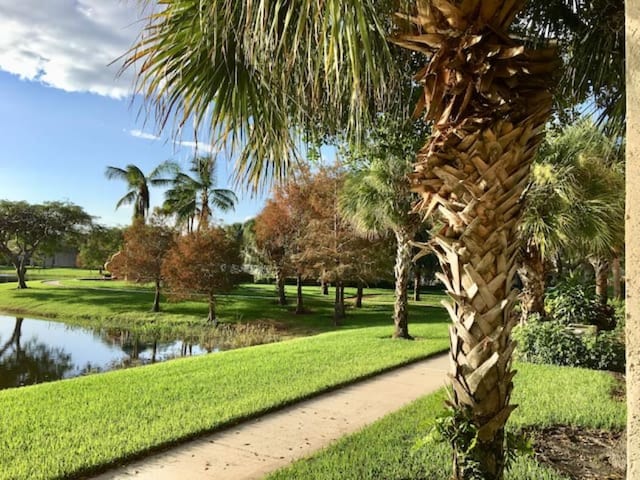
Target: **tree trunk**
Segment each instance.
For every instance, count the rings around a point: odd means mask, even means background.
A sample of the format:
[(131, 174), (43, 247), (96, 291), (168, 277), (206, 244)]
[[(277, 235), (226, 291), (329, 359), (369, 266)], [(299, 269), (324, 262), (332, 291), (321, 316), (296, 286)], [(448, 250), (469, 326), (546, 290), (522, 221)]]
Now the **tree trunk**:
[(215, 327), (219, 326), (218, 325), (218, 320), (216, 316), (215, 302), (215, 298), (214, 296), (210, 294), (208, 300), (208, 316), (207, 321), (213, 325)]
[(514, 407), (509, 404), (513, 386), (512, 353), (515, 345), (510, 336), (515, 322), (511, 311), (518, 295), (513, 285), (519, 248), (516, 230), (522, 211), (521, 197), (528, 182), (530, 166), (551, 110), (552, 100), (549, 83), (558, 67), (556, 52), (552, 49), (533, 52), (524, 49), (518, 39), (509, 39), (509, 26), (524, 3), (473, 1), (453, 4), (429, 2), (409, 20), (417, 25), (413, 31), (394, 40), (404, 47), (431, 54), (428, 62), (415, 79), (424, 85), (423, 103), (418, 106), (417, 113), (425, 112), (425, 120), (433, 122), (432, 139), (419, 151), (412, 178), (413, 189), (422, 195), (421, 208), (425, 216), (437, 211), (444, 225), (433, 238), (434, 249), (444, 272), (440, 277), (451, 297), (446, 306), (453, 323), (450, 328), (453, 405), (458, 413), (455, 428), (462, 428), (466, 417), (477, 428), (470, 456), (462, 455), (459, 437), (450, 437), (455, 453), (453, 479), (468, 480), (472, 464), (483, 480), (502, 480), (505, 468), (504, 427)]
[(617, 255), (611, 260), (611, 265), (613, 288), (613, 293), (614, 299), (619, 300), (624, 300), (623, 289), (623, 283), (622, 278), (620, 257)]
[(283, 306), (287, 304), (285, 288), (285, 278), (281, 268), (279, 266), (276, 270), (276, 282), (278, 298), (278, 305)]
[(342, 285), (342, 280), (335, 281), (335, 290), (334, 313), (334, 325), (337, 326), (341, 323), (340, 321), (345, 317), (344, 298), (344, 288)]
[(322, 294), (325, 295), (329, 295), (329, 284), (326, 280), (325, 277), (326, 273), (323, 269), (321, 277), (321, 282)]
[(411, 264), (411, 237), (406, 231), (399, 229), (394, 232), (396, 236), (396, 260), (394, 268), (395, 282), (395, 296), (393, 320), (394, 320), (394, 329), (393, 338), (398, 338), (411, 339), (408, 329), (408, 283)]
[(537, 314), (544, 319), (546, 315), (544, 306), (545, 298), (546, 274), (545, 263), (540, 254), (539, 250), (534, 246), (528, 246), (525, 251), (522, 257), (522, 263), (518, 271), (521, 280), (523, 285), (520, 297), (521, 303), (521, 323), (525, 323), (531, 314)]
[(356, 308), (362, 308), (363, 293), (364, 287), (362, 282), (358, 281), (357, 285), (357, 289), (355, 305)]
[(601, 305), (606, 305), (608, 300), (608, 286), (609, 266), (609, 262), (607, 259), (600, 257), (593, 257), (589, 259), (595, 273), (595, 279), (596, 297)]
[(160, 296), (161, 288), (160, 281), (156, 279), (155, 286), (155, 290), (154, 301), (152, 311), (155, 312), (160, 312)]
[(26, 261), (24, 257), (16, 257), (11, 260), (16, 271), (18, 282), (18, 289), (24, 289), (28, 288), (26, 281)]
[(640, 73), (640, 2), (625, 1), (626, 59), (627, 131), (626, 140), (626, 182), (625, 247), (626, 311), (625, 333), (626, 341), (626, 388), (627, 410), (627, 479), (640, 479), (640, 294), (640, 219), (640, 85), (637, 81)]
[(422, 271), (421, 267), (417, 266), (414, 266), (414, 301), (417, 302), (421, 301), (421, 294), (420, 290), (421, 286), (421, 282), (422, 278), (421, 277)]
[(297, 275), (296, 279), (297, 289), (296, 309), (295, 313), (298, 314), (303, 314), (304, 312), (303, 300), (302, 289), (302, 275), (298, 274)]

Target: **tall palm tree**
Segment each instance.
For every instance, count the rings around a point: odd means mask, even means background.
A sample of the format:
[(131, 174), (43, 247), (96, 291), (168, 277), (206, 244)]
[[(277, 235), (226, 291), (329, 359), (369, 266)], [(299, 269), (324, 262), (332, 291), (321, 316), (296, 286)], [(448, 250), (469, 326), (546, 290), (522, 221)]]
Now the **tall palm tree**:
[(519, 228), (519, 235), (523, 243), (523, 258), (519, 274), (523, 281), (522, 308), (523, 320), (531, 313), (537, 313), (544, 317), (544, 296), (546, 269), (547, 264), (562, 253), (590, 259), (595, 268), (599, 295), (606, 291), (607, 263), (614, 253), (622, 248), (624, 229), (623, 213), (624, 209), (624, 177), (616, 159), (619, 149), (589, 120), (583, 120), (572, 125), (547, 139), (539, 151), (533, 168), (523, 219)]
[[(442, 277), (454, 302), (446, 304), (452, 318), (451, 347), (454, 404), (478, 430), (471, 452), (455, 443), (454, 478), (467, 478), (473, 465), (487, 479), (502, 479), (505, 463), (504, 426), (513, 408), (509, 403), (512, 387), (511, 354), (515, 345), (509, 336), (513, 325), (511, 310), (517, 296), (512, 284), (518, 247), (515, 229), (521, 213), (520, 197), (526, 185), (530, 164), (551, 109), (550, 76), (557, 68), (554, 50), (529, 51), (508, 32), (524, 2), (503, 0), (435, 0), (417, 2), (416, 8), (398, 17), (400, 29), (393, 40), (399, 45), (427, 55), (428, 61), (415, 78), (425, 87), (416, 112), (435, 124), (432, 139), (419, 153), (412, 185), (423, 197), (420, 207), (423, 213), (439, 212), (446, 224), (433, 241), (445, 273)], [(140, 65), (137, 89), (151, 103), (162, 123), (176, 114), (180, 128), (193, 118), (197, 127), (205, 124), (238, 151), (237, 177), (257, 188), (285, 175), (296, 147), (296, 128), (316, 128), (330, 131), (343, 127), (352, 135), (361, 134), (371, 111), (382, 111), (384, 102), (398, 102), (395, 65), (386, 39), (389, 33), (374, 0), (346, 1), (239, 2), (230, 0), (184, 0), (166, 3), (151, 16), (149, 24), (129, 55), (126, 66)]]
[(133, 164), (127, 165), (124, 169), (119, 167), (109, 166), (106, 168), (105, 175), (109, 180), (121, 180), (127, 183), (128, 192), (117, 202), (116, 208), (126, 205), (133, 204), (134, 207), (133, 216), (134, 223), (137, 220), (145, 221), (150, 207), (150, 186), (164, 186), (170, 183), (169, 179), (162, 177), (172, 170), (166, 161), (156, 167), (147, 177), (139, 167)]
[(197, 220), (197, 229), (207, 229), (214, 209), (226, 212), (234, 209), (237, 202), (237, 198), (234, 192), (228, 189), (217, 188), (216, 158), (212, 156), (196, 156), (191, 161), (190, 171), (191, 175), (180, 171), (178, 164), (172, 163), (172, 166), (176, 172), (172, 182), (172, 187), (165, 192), (165, 198), (164, 209), (175, 214), (177, 218), (178, 224), (186, 225), (187, 231), (192, 232), (196, 218)]
[(396, 258), (394, 270), (395, 282), (394, 324), (395, 328), (393, 336), (397, 338), (411, 338), (408, 326), (408, 284), (412, 258), (412, 242), (422, 223), (422, 216), (410, 211), (417, 198), (410, 192), (408, 180), (417, 146), (424, 136), (419, 134), (420, 127), (413, 125), (401, 125), (394, 122), (385, 122), (373, 134), (368, 144), (348, 153), (352, 160), (358, 162), (359, 167), (348, 175), (340, 195), (339, 204), (342, 215), (349, 219), (356, 229), (364, 234), (377, 235), (394, 234), (396, 241)]

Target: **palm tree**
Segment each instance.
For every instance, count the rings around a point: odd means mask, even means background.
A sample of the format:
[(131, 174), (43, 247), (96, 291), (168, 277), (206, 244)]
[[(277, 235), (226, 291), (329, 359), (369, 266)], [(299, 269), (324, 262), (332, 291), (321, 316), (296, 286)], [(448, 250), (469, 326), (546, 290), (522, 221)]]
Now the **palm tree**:
[(234, 192), (228, 189), (216, 188), (217, 181), (216, 170), (216, 158), (212, 156), (196, 156), (191, 160), (190, 175), (180, 171), (178, 164), (172, 163), (172, 167), (176, 172), (172, 183), (172, 187), (165, 192), (165, 201), (163, 206), (165, 210), (176, 215), (178, 224), (185, 225), (188, 232), (192, 232), (197, 218), (197, 230), (208, 228), (213, 209), (217, 209), (223, 212), (234, 210), (237, 198)]
[(149, 186), (164, 186), (170, 183), (170, 180), (161, 176), (171, 171), (171, 168), (167, 162), (164, 162), (157, 167), (147, 176), (143, 172), (138, 166), (131, 164), (127, 165), (124, 169), (119, 167), (109, 166), (106, 168), (105, 175), (110, 180), (116, 179), (126, 182), (128, 190), (126, 194), (117, 202), (116, 208), (126, 205), (134, 204), (133, 221), (139, 220), (145, 222), (150, 206), (150, 195)]
[(544, 317), (544, 298), (546, 266), (561, 254), (589, 258), (595, 269), (598, 294), (606, 302), (607, 267), (609, 259), (623, 246), (624, 177), (616, 159), (618, 149), (590, 120), (583, 120), (572, 125), (547, 139), (540, 150), (532, 170), (531, 184), (528, 189), (526, 207), (519, 229), (519, 235), (523, 244), (523, 259), (519, 273), (523, 283), (522, 306), (522, 320), (526, 319), (529, 314), (537, 313)]
[(408, 327), (408, 283), (412, 260), (412, 243), (418, 230), (421, 226), (421, 216), (410, 211), (415, 198), (410, 192), (408, 179), (418, 142), (423, 138), (419, 131), (420, 127), (413, 125), (400, 125), (394, 122), (386, 122), (373, 133), (369, 144), (349, 153), (353, 160), (359, 163), (359, 168), (348, 175), (339, 198), (339, 204), (342, 215), (349, 220), (359, 232), (370, 235), (384, 235), (391, 232), (396, 238), (396, 260), (394, 269), (395, 281), (395, 298), (393, 319), (395, 327), (393, 338), (411, 338)]
[[(504, 468), (504, 426), (514, 406), (508, 405), (512, 389), (511, 351), (512, 306), (517, 297), (512, 285), (518, 248), (515, 229), (522, 209), (519, 199), (527, 183), (530, 163), (543, 134), (542, 130), (551, 109), (549, 82), (557, 66), (554, 49), (531, 51), (509, 35), (509, 29), (524, 2), (492, 0), (419, 1), (417, 7), (398, 19), (402, 29), (394, 36), (397, 44), (427, 55), (429, 61), (416, 77), (425, 87), (416, 112), (434, 123), (433, 137), (419, 153), (412, 185), (423, 197), (420, 207), (423, 213), (438, 212), (446, 223), (433, 240), (453, 302), (447, 306), (452, 318), (453, 403), (478, 430), (472, 453), (456, 448), (454, 478), (467, 478), (470, 464), (476, 465), (486, 479), (502, 479)], [(144, 95), (164, 125), (175, 114), (180, 128), (193, 118), (197, 127), (204, 125), (238, 151), (237, 178), (257, 189), (284, 175), (295, 155), (297, 129), (320, 127), (327, 132), (344, 127), (351, 136), (363, 132), (371, 111), (384, 111), (385, 101), (393, 105), (402, 100), (395, 90), (396, 73), (385, 23), (373, 0), (345, 1), (240, 2), (228, 0), (187, 0), (163, 3), (128, 56), (125, 66), (140, 65), (137, 92)]]

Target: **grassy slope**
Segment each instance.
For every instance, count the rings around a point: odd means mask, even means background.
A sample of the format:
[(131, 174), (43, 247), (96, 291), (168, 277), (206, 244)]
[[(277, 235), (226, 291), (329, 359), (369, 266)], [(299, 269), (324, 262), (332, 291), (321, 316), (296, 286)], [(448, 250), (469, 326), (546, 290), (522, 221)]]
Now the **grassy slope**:
[[(362, 310), (352, 310), (344, 326), (337, 331), (291, 341), (119, 371), (0, 392), (0, 478), (51, 478), (72, 475), (204, 432), (389, 367), (402, 364), (448, 348), (446, 313), (441, 309), (426, 305), (412, 305), (413, 322), (410, 329), (419, 339), (413, 342), (390, 340), (391, 295), (381, 292), (376, 304), (369, 298)], [(67, 314), (93, 316), (123, 315), (134, 323), (147, 307), (136, 293), (108, 289), (92, 290), (85, 287), (58, 288), (35, 283), (26, 292), (0, 285), (0, 310), (8, 304), (61, 317)], [(306, 298), (315, 313), (299, 317), (271, 303), (272, 286), (244, 286), (245, 297), (229, 297), (222, 309), (229, 315), (234, 311), (246, 321), (255, 318), (270, 319), (303, 326), (314, 331), (331, 328), (329, 298), (313, 293)], [(164, 322), (193, 319), (202, 307), (197, 301), (167, 307), (176, 309), (155, 319)]]
[[(414, 454), (408, 453), (418, 437), (424, 434), (424, 425), (433, 420), (436, 414), (442, 411), (445, 396), (442, 391), (422, 399), (351, 436), (345, 438), (323, 451), (308, 459), (302, 460), (270, 476), (269, 480), (291, 480), (302, 479), (330, 480), (425, 479), (444, 480), (449, 478), (451, 453), (449, 445), (437, 445), (419, 450)], [(510, 424), (513, 429), (531, 425), (567, 424), (610, 429), (622, 429), (625, 422), (625, 405), (610, 398), (613, 378), (606, 373), (579, 369), (525, 364), (519, 364), (520, 373), (516, 377), (514, 402), (520, 405), (512, 416)], [(519, 458), (505, 478), (513, 480), (559, 480), (564, 478), (548, 468), (538, 464), (531, 458)]]

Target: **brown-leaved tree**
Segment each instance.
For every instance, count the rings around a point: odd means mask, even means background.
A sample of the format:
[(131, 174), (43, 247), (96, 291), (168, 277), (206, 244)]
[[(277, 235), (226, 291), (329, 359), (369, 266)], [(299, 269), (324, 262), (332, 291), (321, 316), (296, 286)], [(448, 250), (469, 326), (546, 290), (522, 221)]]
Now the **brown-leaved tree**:
[(217, 327), (218, 321), (216, 314), (216, 295), (229, 292), (238, 284), (242, 264), (240, 256), (239, 245), (235, 238), (231, 238), (222, 228), (212, 228), (201, 230), (178, 238), (175, 245), (167, 255), (163, 267), (163, 275), (171, 290), (170, 296), (177, 299), (190, 298), (195, 294), (205, 295), (208, 303), (208, 321)]

